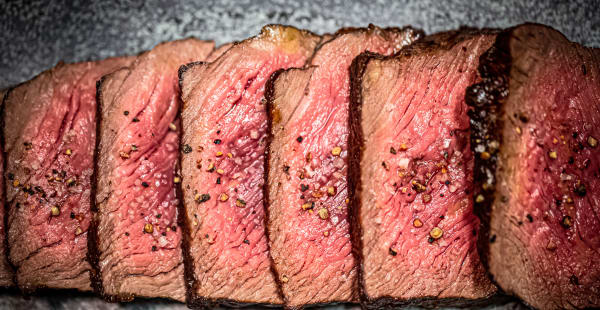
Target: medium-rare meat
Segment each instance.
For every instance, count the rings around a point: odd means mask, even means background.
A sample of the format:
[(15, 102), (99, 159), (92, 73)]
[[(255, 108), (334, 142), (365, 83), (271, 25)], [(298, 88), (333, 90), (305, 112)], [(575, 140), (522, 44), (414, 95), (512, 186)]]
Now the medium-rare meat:
[(482, 257), (494, 279), (504, 291), (518, 296), (537, 309), (582, 308), (600, 308), (600, 234), (600, 146), (600, 49), (587, 48), (571, 42), (557, 31), (543, 25), (527, 24), (506, 30), (498, 36), (492, 48), (482, 56), (479, 71), (483, 81), (467, 89), (467, 103), (473, 107), (471, 114), (472, 130), (471, 146), (476, 154), (475, 167), (475, 194), (476, 210), (487, 228), (480, 236), (480, 249)]
[[(7, 253), (6, 233), (5, 224), (5, 201), (4, 178), (0, 177), (0, 287), (8, 287), (14, 285), (13, 279), (14, 275), (12, 268), (8, 262)], [(2, 143), (0, 143), (0, 176), (4, 175), (4, 154), (1, 147)], [(9, 90), (0, 90), (0, 104), (3, 104), (5, 96)], [(2, 135), (0, 131), (0, 141), (2, 141)]]
[(493, 42), (494, 32), (464, 29), (429, 36), (402, 50), (396, 56), (385, 58), (364, 54), (354, 60), (351, 70), (352, 78), (349, 147), (349, 183), (354, 245), (360, 261), (360, 287), (363, 301), (370, 308), (417, 303), (424, 305), (466, 305), (484, 302), (496, 292), (495, 287), (488, 278), (479, 258), (476, 245), (479, 222), (473, 211), (473, 203), (471, 198), (473, 177), (473, 157), (469, 147), (469, 120), (464, 96), (466, 87), (477, 81), (476, 71), (479, 57)]
[(7, 232), (9, 259), (15, 268), (17, 285), (24, 291), (32, 291), (38, 288), (56, 288), (90, 290), (89, 265), (86, 260), (88, 229), (90, 221), (90, 196), (96, 129), (96, 81), (103, 75), (129, 64), (132, 58), (113, 58), (101, 61), (72, 64), (61, 63), (30, 81), (20, 85), (10, 91), (4, 102), (3, 124), (4, 148), (6, 158), (5, 181), (7, 216)]
[(185, 300), (185, 292), (181, 246), (181, 232), (177, 220), (179, 199), (174, 184), (180, 182), (180, 178), (176, 173), (179, 149), (179, 136), (180, 124), (178, 114), (180, 107), (180, 93), (177, 73), (180, 65), (193, 61), (204, 60), (213, 49), (214, 43), (193, 38), (160, 44), (150, 51), (140, 55), (132, 65), (103, 78), (98, 87), (98, 99), (100, 111), (96, 170), (94, 222), (90, 242), (90, 259), (94, 268), (92, 278), (94, 289), (106, 299), (112, 301), (126, 301), (136, 296), (169, 298), (181, 301)]
[(356, 260), (352, 254), (347, 207), (347, 186), (346, 182), (348, 147), (347, 149), (349, 94), (349, 67), (354, 57), (365, 51), (389, 55), (396, 52), (419, 37), (421, 33), (411, 28), (391, 28), (383, 29), (370, 25), (369, 28), (345, 29), (338, 32), (333, 39), (320, 46), (312, 59), (308, 68), (279, 71), (270, 81), (267, 96), (271, 118), (270, 133), (272, 137), (268, 150), (268, 220), (267, 224), (271, 253), (275, 270), (278, 274), (286, 304), (291, 307), (337, 302), (358, 301)]
[(264, 224), (263, 190), (264, 176), (264, 155), (267, 124), (264, 95), (265, 83), (273, 72), (282, 68), (303, 66), (314, 50), (321, 38), (308, 32), (285, 26), (269, 25), (264, 27), (259, 35), (236, 44), (215, 61), (209, 64), (195, 64), (181, 69), (183, 107), (182, 114), (183, 131), (181, 161), (182, 165), (184, 206), (186, 270), (189, 294), (188, 301), (191, 306), (197, 307), (219, 303), (245, 303), (278, 304), (282, 303), (270, 262)]

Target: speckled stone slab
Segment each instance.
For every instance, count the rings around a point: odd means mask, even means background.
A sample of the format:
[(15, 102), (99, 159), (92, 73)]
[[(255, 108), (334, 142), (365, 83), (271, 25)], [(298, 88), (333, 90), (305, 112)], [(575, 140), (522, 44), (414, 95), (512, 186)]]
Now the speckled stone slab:
[[(401, 0), (397, 1), (367, 0), (356, 1), (340, 0), (297, 1), (291, 0), (162, 1), (158, 0), (136, 1), (93, 1), (71, 0), (39, 1), (14, 1), (0, 0), (0, 88), (6, 88), (27, 80), (61, 61), (70, 62), (100, 59), (111, 56), (140, 53), (163, 41), (193, 36), (203, 39), (213, 39), (219, 44), (242, 39), (257, 34), (263, 25), (271, 23), (289, 24), (319, 33), (330, 33), (341, 27), (354, 26), (365, 26), (372, 23), (382, 26), (412, 25), (430, 33), (457, 28), (463, 25), (475, 27), (507, 27), (528, 21), (547, 24), (561, 31), (571, 40), (590, 46), (600, 47), (600, 0), (538, 1)], [(0, 292), (0, 309), (186, 309), (185, 305), (156, 300), (142, 300), (127, 304), (109, 304), (91, 295), (66, 292), (46, 292), (26, 300), (13, 290)], [(517, 301), (502, 305), (492, 305), (486, 309), (525, 309)]]

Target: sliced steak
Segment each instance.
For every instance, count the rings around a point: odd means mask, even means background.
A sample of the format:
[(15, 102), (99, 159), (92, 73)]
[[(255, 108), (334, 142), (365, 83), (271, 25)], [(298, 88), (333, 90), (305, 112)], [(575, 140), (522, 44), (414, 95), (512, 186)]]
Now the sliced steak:
[(185, 298), (181, 244), (181, 233), (177, 221), (177, 207), (179, 203), (174, 184), (181, 180), (175, 173), (179, 150), (179, 125), (180, 93), (176, 71), (182, 64), (205, 59), (215, 46), (212, 42), (188, 39), (160, 44), (150, 51), (139, 56), (131, 67), (123, 69), (103, 78), (97, 87), (100, 112), (99, 135), (94, 218), (92, 239), (90, 243), (91, 261), (95, 268), (92, 279), (96, 291), (110, 301), (126, 301), (136, 296), (169, 298), (181, 301)]
[(286, 304), (291, 307), (338, 302), (358, 301), (356, 261), (352, 254), (347, 207), (347, 150), (349, 94), (349, 67), (354, 57), (365, 51), (389, 55), (394, 53), (420, 36), (420, 32), (410, 28), (399, 29), (395, 28), (381, 29), (372, 25), (367, 28), (340, 30), (333, 39), (323, 44), (314, 55), (309, 68), (281, 71), (272, 78), (268, 90), (268, 100), (272, 121), (271, 130), (272, 138), (268, 151), (268, 230), (271, 254), (276, 272), (279, 276)]
[(479, 222), (473, 211), (473, 203), (471, 198), (473, 178), (473, 157), (469, 147), (469, 120), (464, 96), (466, 87), (477, 81), (476, 71), (479, 57), (493, 42), (495, 32), (464, 29), (429, 36), (402, 50), (396, 56), (385, 58), (364, 54), (354, 60), (351, 72), (352, 80), (349, 147), (349, 182), (354, 243), (360, 262), (360, 285), (363, 300), (369, 308), (396, 306), (417, 302), (424, 306), (445, 305), (470, 305), (479, 303), (493, 295), (496, 289), (487, 277), (478, 255), (476, 245)]
[(263, 190), (264, 176), (264, 157), (267, 122), (264, 97), (265, 83), (273, 72), (282, 68), (303, 66), (318, 44), (320, 37), (291, 27), (271, 25), (264, 27), (259, 35), (235, 45), (215, 61), (209, 64), (197, 64), (180, 70), (184, 106), (182, 113), (183, 130), (182, 141), (183, 148), (181, 156), (185, 213), (185, 227), (186, 274), (190, 286), (188, 300), (191, 306), (199, 307), (216, 303), (245, 303), (278, 304), (282, 303), (270, 262), (264, 224)]
[[(13, 279), (14, 273), (8, 261), (5, 221), (5, 201), (4, 178), (0, 177), (0, 287), (9, 287), (14, 285)], [(4, 175), (4, 153), (1, 147), (2, 143), (1, 142), (3, 138), (0, 131), (0, 176)], [(9, 90), (0, 90), (0, 102), (3, 106), (5, 96)]]
[(206, 59), (206, 62), (213, 62), (233, 46), (236, 43), (227, 43), (215, 48)]
[(90, 196), (96, 129), (96, 109), (95, 86), (98, 78), (130, 63), (132, 58), (114, 58), (101, 61), (72, 64), (60, 64), (10, 91), (4, 102), (3, 126), (4, 146), (6, 157), (5, 181), (7, 216), (7, 233), (10, 261), (15, 268), (17, 285), (24, 291), (31, 291), (37, 288), (56, 288), (90, 290), (89, 265), (86, 260), (87, 248), (87, 234), (90, 221)]
[(568, 41), (559, 31), (541, 25), (527, 24), (506, 30), (498, 36), (492, 48), (482, 56), (479, 71), (483, 81), (470, 87), (467, 92), (467, 102), (474, 108), (470, 114), (473, 131), (471, 145), (476, 154), (475, 169), (475, 199), (480, 216), (487, 229), (480, 239), (481, 254), (496, 282), (507, 292), (518, 296), (537, 309), (580, 308), (600, 308), (600, 234), (600, 146), (600, 49), (587, 48)]

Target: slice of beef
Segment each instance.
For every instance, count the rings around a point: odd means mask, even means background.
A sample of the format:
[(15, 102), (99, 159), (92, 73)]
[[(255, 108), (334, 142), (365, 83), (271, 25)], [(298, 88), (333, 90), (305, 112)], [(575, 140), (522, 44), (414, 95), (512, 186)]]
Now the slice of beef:
[(541, 25), (525, 24), (505, 31), (497, 37), (492, 48), (482, 56), (479, 71), (483, 81), (470, 87), (467, 92), (467, 102), (474, 108), (470, 114), (473, 131), (471, 145), (476, 154), (475, 169), (475, 200), (480, 217), (487, 227), (480, 239), (480, 251), (495, 281), (507, 292), (518, 296), (537, 309), (580, 308), (600, 308), (600, 234), (600, 146), (600, 49), (587, 48), (568, 41), (559, 31)]
[(86, 260), (88, 227), (90, 222), (90, 196), (96, 128), (96, 107), (95, 90), (96, 80), (103, 75), (129, 64), (132, 59), (127, 57), (72, 64), (60, 64), (10, 91), (4, 102), (3, 124), (4, 148), (6, 158), (5, 181), (7, 216), (7, 236), (10, 261), (15, 268), (17, 285), (24, 291), (32, 291), (38, 288), (56, 288), (90, 290), (89, 265)]
[(206, 59), (206, 62), (212, 62), (214, 61), (226, 52), (230, 48), (236, 44), (234, 43), (227, 43), (215, 48)]
[(185, 222), (186, 275), (190, 286), (188, 301), (192, 307), (222, 303), (234, 304), (241, 303), (282, 304), (268, 254), (268, 246), (265, 234), (263, 198), (264, 168), (264, 155), (267, 124), (264, 95), (266, 81), (273, 72), (282, 68), (303, 66), (318, 44), (320, 37), (292, 27), (269, 25), (264, 27), (259, 35), (236, 44), (215, 61), (209, 64), (198, 64), (182, 68), (180, 72), (184, 106), (182, 112), (183, 129), (181, 163), (182, 163)]
[(185, 295), (181, 246), (181, 232), (177, 222), (179, 198), (176, 193), (174, 183), (180, 182), (180, 177), (176, 175), (176, 165), (178, 160), (180, 124), (178, 114), (180, 107), (180, 93), (176, 71), (182, 64), (205, 59), (213, 49), (214, 43), (193, 38), (160, 44), (150, 51), (138, 56), (133, 65), (103, 78), (98, 86), (99, 114), (99, 138), (97, 152), (94, 222), (90, 244), (90, 256), (94, 270), (92, 277), (94, 289), (106, 299), (112, 301), (129, 301), (135, 296), (169, 298), (183, 302)]
[[(14, 273), (8, 261), (7, 244), (5, 224), (5, 201), (4, 178), (0, 177), (0, 287), (9, 287), (14, 285), (13, 276), (14, 278)], [(0, 176), (4, 175), (4, 153), (1, 148), (3, 139), (1, 132), (0, 133)], [(9, 90), (0, 90), (0, 102), (3, 107), (4, 98), (8, 91)]]
[(352, 79), (349, 146), (349, 183), (354, 245), (360, 261), (360, 284), (362, 299), (369, 308), (417, 303), (427, 306), (449, 305), (458, 306), (480, 304), (495, 294), (496, 288), (488, 278), (479, 258), (476, 245), (479, 222), (473, 211), (473, 203), (471, 198), (473, 177), (473, 156), (469, 148), (469, 120), (464, 96), (466, 87), (477, 81), (476, 71), (479, 57), (493, 42), (495, 31), (464, 29), (429, 36), (402, 50), (396, 56), (385, 58), (364, 54), (354, 60), (351, 70)]
[(300, 307), (304, 305), (358, 301), (356, 261), (352, 254), (347, 207), (347, 149), (349, 94), (349, 67), (354, 57), (365, 51), (389, 55), (399, 51), (403, 47), (417, 39), (422, 33), (411, 28), (393, 28), (381, 29), (371, 25), (367, 28), (339, 30), (333, 39), (323, 44), (314, 55), (308, 68), (281, 71), (271, 79), (268, 89), (268, 99), (272, 122), (270, 130), (272, 137), (268, 152), (268, 230), (271, 254), (287, 306)]

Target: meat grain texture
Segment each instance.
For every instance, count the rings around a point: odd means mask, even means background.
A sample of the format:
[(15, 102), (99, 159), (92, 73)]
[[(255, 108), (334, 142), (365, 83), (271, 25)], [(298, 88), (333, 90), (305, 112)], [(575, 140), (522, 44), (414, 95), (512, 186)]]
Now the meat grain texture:
[(221, 303), (237, 304), (242, 303), (277, 304), (283, 303), (271, 268), (264, 222), (265, 217), (263, 203), (264, 159), (267, 119), (264, 95), (266, 82), (273, 72), (282, 68), (303, 66), (319, 42), (321, 37), (292, 27), (269, 25), (264, 27), (259, 35), (234, 45), (211, 64), (197, 64), (181, 70), (182, 88), (184, 105), (183, 112), (182, 164), (185, 217), (188, 284), (190, 284), (188, 301), (194, 306)]
[(410, 28), (390, 28), (382, 29), (371, 25), (367, 28), (343, 29), (318, 49), (307, 68), (281, 71), (274, 76), (269, 84), (269, 94), (268, 98), (271, 120), (270, 133), (272, 137), (268, 151), (268, 220), (267, 225), (274, 267), (279, 276), (287, 306), (296, 307), (312, 304), (323, 304), (335, 302), (352, 302), (358, 300), (356, 259), (352, 254), (347, 206), (347, 180), (349, 84), (349, 68), (353, 58), (365, 51), (389, 55), (395, 53), (421, 36), (420, 32)]
[(402, 50), (395, 56), (386, 58), (365, 53), (354, 60), (351, 71), (352, 79), (352, 103), (349, 121), (351, 129), (349, 139), (350, 164), (349, 181), (354, 243), (360, 262), (360, 286), (363, 301), (368, 308), (405, 305), (414, 303), (431, 306), (449, 305), (454, 306), (475, 305), (494, 295), (496, 288), (487, 277), (479, 258), (476, 245), (479, 220), (473, 212), (473, 203), (471, 198), (473, 177), (473, 157), (469, 147), (469, 120), (464, 96), (465, 88), (478, 80), (476, 72), (479, 57), (493, 43), (494, 31), (478, 31), (466, 29), (429, 36)]
[(178, 114), (180, 107), (180, 92), (177, 73), (180, 65), (194, 61), (203, 60), (213, 51), (214, 43), (191, 38), (183, 40), (164, 43), (137, 57), (132, 65), (104, 77), (98, 85), (98, 98), (100, 106), (99, 137), (97, 151), (93, 237), (90, 241), (90, 259), (94, 267), (92, 278), (95, 291), (110, 301), (128, 301), (136, 296), (149, 297), (160, 297), (183, 301), (185, 296), (181, 247), (181, 230), (177, 222), (179, 198), (174, 184), (180, 180), (176, 173), (178, 160), (180, 124)]
[(10, 261), (15, 268), (17, 286), (27, 292), (40, 288), (75, 289), (85, 291), (90, 290), (89, 265), (86, 259), (88, 231), (90, 220), (90, 194), (96, 131), (96, 80), (106, 74), (129, 64), (132, 58), (110, 58), (102, 61), (71, 64), (59, 63), (56, 67), (44, 72), (32, 80), (18, 86), (10, 91), (5, 100), (3, 119), (4, 149), (6, 156), (5, 183), (7, 214), (7, 239)]
[(543, 25), (525, 24), (505, 31), (497, 37), (492, 48), (483, 56), (479, 71), (483, 81), (469, 88), (467, 92), (467, 101), (473, 108), (470, 114), (473, 128), (472, 147), (476, 155), (475, 168), (475, 199), (479, 216), (486, 225), (479, 241), (482, 257), (494, 279), (505, 292), (516, 295), (537, 309), (572, 309), (600, 307), (600, 263), (598, 259), (600, 248), (600, 149), (597, 144), (600, 139), (600, 49), (584, 47), (569, 41), (558, 31)]

